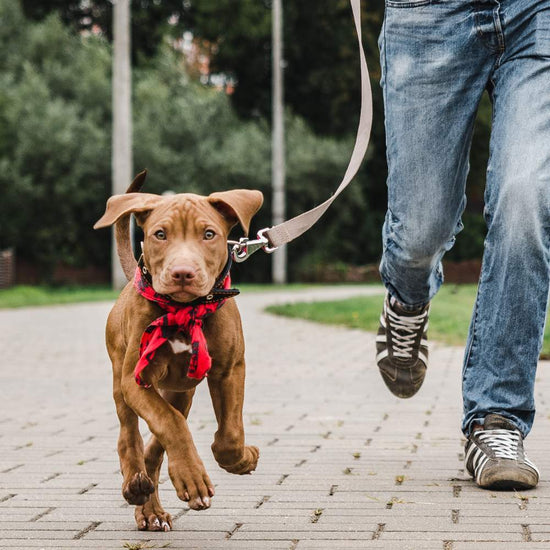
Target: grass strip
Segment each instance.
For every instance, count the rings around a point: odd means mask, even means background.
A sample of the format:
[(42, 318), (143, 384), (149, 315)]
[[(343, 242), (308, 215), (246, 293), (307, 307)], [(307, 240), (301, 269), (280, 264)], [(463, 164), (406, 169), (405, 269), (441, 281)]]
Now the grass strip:
[(106, 286), (85, 286), (63, 287), (34, 286), (26, 285), (18, 285), (7, 289), (0, 290), (0, 308), (14, 308), (34, 306), (42, 306), (93, 301), (108, 301), (116, 299), (119, 293)]
[[(330, 325), (339, 325), (374, 332), (378, 329), (383, 297), (379, 296), (364, 296), (337, 301), (333, 301), (306, 303), (297, 303), (269, 306), (266, 310), (271, 313), (293, 318), (299, 318)], [(476, 295), (476, 285), (444, 285), (434, 299), (430, 310), (429, 339), (441, 342), (448, 345), (456, 345), (463, 346), (466, 342), (470, 320)], [(541, 357), (550, 359), (550, 326), (546, 325), (545, 338)]]
[[(16, 285), (10, 288), (0, 290), (0, 309), (40, 306), (99, 301), (114, 301), (120, 295), (118, 291), (112, 290), (109, 286), (103, 285), (77, 286), (61, 286), (57, 287), (47, 286)], [(243, 292), (261, 292), (283, 290), (300, 290), (309, 288), (313, 285), (300, 284), (278, 285), (246, 284), (235, 284)]]

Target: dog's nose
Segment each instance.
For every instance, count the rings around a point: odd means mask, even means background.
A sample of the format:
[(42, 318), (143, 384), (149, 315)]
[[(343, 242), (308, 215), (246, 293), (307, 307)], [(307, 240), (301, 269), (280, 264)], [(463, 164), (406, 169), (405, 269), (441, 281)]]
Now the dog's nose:
[(192, 267), (185, 265), (179, 265), (171, 268), (171, 276), (174, 281), (180, 284), (184, 284), (192, 281), (196, 276), (196, 271)]

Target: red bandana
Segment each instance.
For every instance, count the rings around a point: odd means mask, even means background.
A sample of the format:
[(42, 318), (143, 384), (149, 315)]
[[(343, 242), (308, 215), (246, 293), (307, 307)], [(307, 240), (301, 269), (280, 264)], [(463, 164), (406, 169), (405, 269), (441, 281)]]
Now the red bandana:
[(230, 259), (214, 288), (208, 296), (189, 303), (180, 303), (173, 300), (168, 296), (159, 294), (152, 287), (147, 270), (141, 263), (136, 270), (134, 281), (134, 286), (139, 293), (147, 299), (156, 303), (168, 313), (158, 318), (146, 328), (141, 338), (140, 347), (140, 357), (134, 371), (135, 380), (140, 386), (151, 387), (144, 383), (141, 377), (141, 373), (154, 358), (158, 349), (178, 332), (183, 332), (191, 337), (191, 356), (187, 374), (189, 378), (201, 379), (206, 376), (211, 366), (211, 358), (208, 352), (206, 339), (202, 329), (204, 319), (216, 311), (225, 303), (226, 299), (239, 293), (237, 289), (230, 289), (231, 281), (229, 271), (231, 264)]

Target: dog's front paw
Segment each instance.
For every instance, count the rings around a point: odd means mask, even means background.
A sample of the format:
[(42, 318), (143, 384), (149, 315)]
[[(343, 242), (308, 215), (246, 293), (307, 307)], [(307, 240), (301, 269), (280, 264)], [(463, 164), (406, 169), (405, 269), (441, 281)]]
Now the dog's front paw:
[(244, 448), (243, 457), (237, 462), (231, 465), (218, 464), (223, 469), (230, 473), (239, 475), (248, 474), (256, 469), (260, 453), (258, 447), (254, 446), (245, 446)]
[(142, 506), (136, 506), (135, 513), (135, 518), (137, 526), (139, 530), (158, 531), (170, 531), (172, 528), (172, 520), (170, 514), (166, 513), (160, 504), (154, 503), (151, 501), (158, 500), (153, 497), (146, 503)]
[(178, 496), (182, 500), (188, 502), (190, 508), (196, 510), (201, 510), (209, 508), (211, 504), (211, 499), (214, 495), (214, 487), (201, 462), (196, 464), (192, 467), (189, 466), (190, 461), (169, 461), (168, 469), (169, 474)]
[(122, 493), (127, 502), (134, 505), (142, 505), (146, 503), (150, 496), (155, 490), (154, 484), (145, 472), (137, 472), (125, 479), (122, 488)]

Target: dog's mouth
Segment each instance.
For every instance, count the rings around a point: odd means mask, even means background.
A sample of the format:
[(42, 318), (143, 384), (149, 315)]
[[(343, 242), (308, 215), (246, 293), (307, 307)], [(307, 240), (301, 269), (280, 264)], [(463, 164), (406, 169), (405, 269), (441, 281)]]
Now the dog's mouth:
[(173, 291), (164, 293), (162, 293), (168, 296), (172, 299), (178, 302), (185, 303), (190, 302), (207, 294), (190, 292), (182, 290), (177, 291)]
[(206, 277), (200, 277), (199, 280), (187, 283), (182, 283), (164, 282), (160, 276), (158, 283), (156, 283), (153, 276), (153, 288), (160, 294), (168, 296), (178, 302), (186, 303), (208, 295), (211, 289), (214, 284), (214, 280), (208, 281)]

